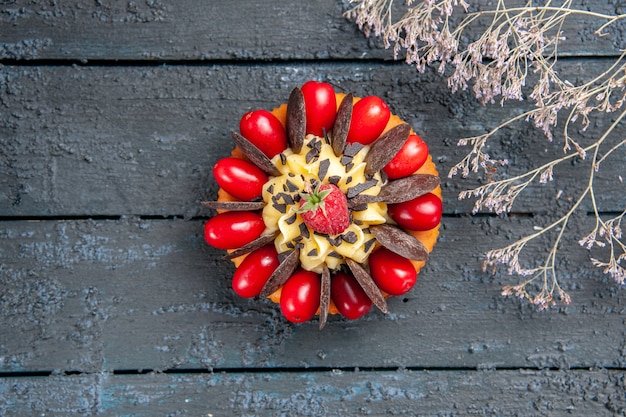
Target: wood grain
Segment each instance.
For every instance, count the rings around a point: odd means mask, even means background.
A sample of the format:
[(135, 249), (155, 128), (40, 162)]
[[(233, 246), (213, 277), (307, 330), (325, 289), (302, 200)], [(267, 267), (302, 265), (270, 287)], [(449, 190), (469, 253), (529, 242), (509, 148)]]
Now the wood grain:
[[(382, 41), (367, 38), (359, 32), (355, 24), (345, 19), (342, 14), (347, 8), (346, 2), (338, 0), (320, 0), (303, 2), (296, 0), (288, 0), (275, 3), (256, 0), (239, 0), (206, 2), (199, 0), (168, 0), (149, 2), (122, 2), (104, 1), (87, 4), (81, 0), (46, 3), (15, 0), (0, 5), (0, 26), (11, 28), (0, 36), (0, 58), (22, 60), (42, 59), (86, 61), (101, 60), (121, 61), (204, 60), (265, 60), (392, 59), (392, 51), (382, 49)], [(598, 37), (593, 31), (604, 22), (582, 15), (574, 15), (568, 19), (562, 29), (567, 36), (559, 48), (560, 56), (617, 55), (619, 47), (624, 44), (623, 32), (624, 24), (619, 22), (607, 31), (608, 36)], [(609, 2), (593, 4), (593, 10), (600, 13), (615, 14), (618, 7)], [(583, 10), (588, 9), (584, 0), (576, 0), (571, 7)], [(472, 10), (481, 10), (488, 1), (472, 2)], [(525, 3), (520, 0), (506, 2), (510, 5)], [(404, 9), (399, 1), (396, 16)], [(469, 38), (476, 35), (470, 31)]]
[[(240, 415), (267, 416), (375, 415), (626, 416), (624, 373), (626, 362), (626, 293), (589, 263), (589, 256), (606, 257), (606, 251), (589, 253), (576, 243), (595, 226), (586, 201), (559, 249), (558, 273), (574, 304), (541, 311), (499, 294), (503, 285), (517, 283), (517, 277), (480, 271), (485, 251), (509, 244), (567, 210), (586, 184), (591, 163), (575, 159), (555, 170), (555, 182), (529, 187), (509, 216), (471, 215), (472, 201), (458, 201), (460, 191), (541, 165), (563, 152), (559, 135), (552, 143), (528, 123), (512, 124), (488, 145), (491, 158), (509, 158), (509, 166), (489, 175), (447, 178), (447, 173), (469, 150), (456, 145), (459, 138), (483, 134), (530, 107), (524, 102), (482, 107), (469, 92), (450, 94), (445, 79), (430, 68), (423, 74), (393, 58), (378, 39), (367, 38), (341, 14), (349, 4), (346, 0), (112, 1), (0, 1), (0, 416)], [(214, 213), (199, 202), (216, 198), (211, 166), (232, 151), (231, 133), (246, 110), (273, 108), (286, 101), (292, 89), (310, 79), (330, 82), (337, 91), (380, 96), (427, 141), (441, 175), (445, 210), (439, 242), (412, 292), (388, 299), (389, 314), (373, 311), (358, 322), (331, 316), (321, 332), (317, 323), (289, 324), (270, 300), (248, 300), (235, 296), (229, 283), (235, 267), (202, 240), (202, 221)], [(626, 22), (620, 21), (599, 39), (593, 32), (600, 22), (580, 13), (566, 23), (555, 72), (576, 84), (609, 68), (624, 47)], [(595, 180), (598, 209), (607, 214), (624, 211), (626, 149), (605, 161)], [(594, 120), (587, 132), (575, 125), (576, 138), (589, 145), (616, 117), (608, 113)], [(619, 1), (593, 3), (595, 13), (624, 13)], [(545, 257), (549, 241), (528, 247), (525, 262)], [(621, 124), (607, 141), (607, 150), (626, 136), (626, 128)], [(472, 12), (487, 7), (488, 0), (472, 2)], [(589, 8), (587, 0), (574, 0), (574, 8)]]
[[(216, 188), (210, 169), (217, 160), (229, 154), (233, 146), (230, 134), (246, 111), (257, 108), (271, 109), (286, 101), (292, 88), (308, 79), (322, 78), (333, 83), (338, 91), (354, 91), (360, 96), (374, 94), (383, 96), (394, 112), (407, 121), (428, 143), (443, 180), (444, 208), (447, 213), (469, 213), (473, 204), (470, 200), (458, 202), (459, 191), (480, 185), (487, 178), (479, 174), (467, 178), (446, 179), (448, 172), (470, 149), (456, 146), (459, 138), (483, 133), (520, 111), (520, 104), (510, 103), (504, 107), (483, 107), (467, 94), (450, 95), (446, 90), (445, 81), (435, 73), (419, 75), (408, 65), (326, 63), (299, 65), (223, 65), (161, 67), (0, 67), (0, 99), (11, 111), (0, 113), (0, 216), (180, 215), (190, 217), (211, 213), (200, 209), (200, 201), (215, 199)], [(509, 158), (510, 166), (496, 175), (513, 175), (562, 155), (562, 143), (549, 141), (528, 123), (521, 122), (495, 139), (488, 149), (493, 158)], [(577, 196), (586, 184), (590, 166), (589, 161), (573, 161), (555, 169), (556, 182), (543, 185), (536, 184), (520, 197), (514, 211), (528, 213), (545, 210), (546, 196), (562, 194), (557, 204), (563, 210), (569, 206), (568, 201)], [(622, 150), (606, 160), (597, 176), (598, 202), (601, 211), (623, 211), (626, 185), (622, 180), (626, 151)], [(567, 76), (578, 77), (608, 65), (609, 61), (585, 59), (563, 68)], [(581, 142), (588, 143), (611, 118), (610, 114), (599, 118), (596, 126), (581, 134)], [(613, 144), (626, 134), (621, 125), (609, 143)]]
[[(203, 242), (201, 221), (123, 219), (116, 221), (25, 221), (3, 222), (0, 237), (2, 244), (3, 267), (0, 271), (2, 289), (0, 332), (0, 372), (13, 372), (50, 370), (92, 372), (132, 369), (207, 369), (277, 367), (409, 367), (530, 368), (607, 367), (623, 366), (626, 361), (624, 346), (624, 292), (587, 265), (584, 249), (568, 252), (569, 266), (561, 269), (563, 287), (570, 292), (575, 304), (541, 313), (500, 295), (501, 285), (514, 282), (516, 278), (480, 272), (481, 253), (527, 231), (533, 225), (531, 219), (521, 218), (495, 222), (491, 219), (446, 218), (441, 238), (415, 288), (408, 295), (389, 299), (387, 316), (375, 310), (359, 321), (348, 321), (332, 315), (321, 332), (316, 322), (299, 325), (288, 324), (277, 305), (265, 300), (248, 300), (237, 297), (229, 286), (233, 267), (221, 259), (222, 251), (213, 250)], [(530, 249), (528, 257), (539, 257), (544, 249), (541, 245)], [(578, 222), (575, 227), (591, 226), (591, 222)], [(564, 243), (575, 250), (574, 241)]]
[(116, 375), (104, 374), (69, 376), (6, 378), (0, 381), (0, 412), (7, 417), (35, 414), (48, 416), (85, 415), (109, 416), (132, 415), (138, 417), (160, 415), (218, 416), (223, 415), (259, 416), (296, 415), (300, 416), (345, 415), (417, 415), (423, 416), (466, 415), (528, 416), (551, 415), (582, 417), (605, 417), (623, 415), (626, 405), (623, 393), (623, 376), (619, 372), (603, 370), (581, 371), (510, 371), (488, 372), (464, 371), (350, 371), (337, 370), (302, 374), (284, 373), (249, 373)]

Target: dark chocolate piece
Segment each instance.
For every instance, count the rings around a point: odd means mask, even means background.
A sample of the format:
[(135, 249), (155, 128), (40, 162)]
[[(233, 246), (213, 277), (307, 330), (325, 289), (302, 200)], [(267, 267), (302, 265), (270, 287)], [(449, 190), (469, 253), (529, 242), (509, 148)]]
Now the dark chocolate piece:
[(384, 297), (376, 284), (368, 272), (359, 264), (353, 260), (348, 258), (346, 261), (348, 266), (356, 279), (364, 291), (373, 303), (384, 313), (388, 312), (387, 304)]
[(428, 258), (428, 252), (425, 247), (418, 239), (395, 226), (388, 224), (375, 225), (370, 226), (370, 230), (376, 239), (381, 245), (394, 252), (408, 259), (419, 261), (426, 261)]
[(293, 181), (287, 180), (286, 179), (285, 184), (290, 192), (295, 192), (299, 190), (299, 187), (292, 182)]
[(330, 160), (326, 159), (320, 161), (319, 166), (318, 175), (319, 181), (323, 181), (328, 171), (330, 164)]
[(296, 269), (299, 263), (299, 249), (295, 249), (288, 252), (282, 261), (268, 280), (261, 291), (260, 296), (263, 297), (267, 297), (279, 289), (283, 285)]
[(331, 297), (330, 280), (330, 272), (327, 266), (324, 263), (321, 278), (320, 306), (319, 325), (320, 330), (325, 326), (328, 316)]
[(317, 149), (313, 148), (309, 150), (305, 156), (305, 162), (308, 164), (310, 164), (319, 157), (319, 152)]
[(352, 204), (380, 202), (385, 202), (389, 204), (399, 203), (411, 200), (427, 193), (433, 190), (440, 185), (440, 180), (437, 176), (429, 174), (415, 174), (410, 176), (390, 181), (382, 187), (377, 196), (361, 194), (356, 196), (351, 200)]
[(355, 197), (364, 191), (365, 191), (377, 185), (378, 181), (374, 179), (371, 179), (366, 181), (362, 183), (360, 183), (352, 187), (348, 188), (346, 195), (347, 199), (351, 199)]
[(277, 197), (281, 198), (285, 204), (291, 205), (295, 203), (295, 202), (292, 195), (290, 194), (284, 193), (280, 193), (276, 195), (278, 196)]
[(222, 258), (226, 259), (232, 259), (251, 252), (264, 246), (269, 243), (273, 242), (276, 236), (275, 234), (269, 234), (265, 235), (262, 235), (258, 238), (247, 244), (229, 253)]
[(254, 164), (266, 173), (273, 176), (279, 176), (280, 172), (267, 156), (253, 144), (240, 134), (232, 130), (231, 135), (235, 143), (250, 160)]
[(391, 161), (404, 144), (410, 133), (411, 127), (405, 123), (396, 126), (388, 131), (375, 141), (365, 157), (364, 162), (367, 164), (365, 168), (365, 173), (370, 175), (379, 171), (390, 161)]
[(305, 223), (301, 223), (299, 226), (300, 232), (303, 237), (307, 239), (310, 238), (310, 233), (308, 228)]
[(304, 139), (306, 134), (306, 112), (304, 98), (301, 89), (296, 87), (292, 91), (288, 100), (287, 114), (287, 118), (286, 122), (287, 126), (287, 136), (291, 148), (295, 153), (299, 153), (304, 143)]
[(325, 237), (331, 246), (336, 246), (334, 247), (341, 245), (342, 241), (341, 237), (339, 236), (335, 238), (334, 238), (329, 235), (318, 234), (321, 236)]
[(328, 179), (328, 181), (329, 183), (337, 186), (341, 179), (341, 177), (339, 176), (330, 176)]
[(313, 257), (318, 255), (318, 251), (317, 248), (315, 248), (311, 250), (307, 253), (307, 256), (313, 256)]
[(345, 156), (354, 157), (359, 151), (363, 149), (364, 145), (358, 142), (354, 142), (347, 145), (344, 150), (344, 154)]
[(358, 237), (356, 233), (352, 231), (350, 231), (340, 236), (344, 239), (343, 240), (351, 244), (354, 244), (358, 239)]
[(354, 198), (349, 200), (348, 199), (348, 204), (351, 211), (357, 211), (355, 212), (367, 210), (368, 206), (368, 204), (366, 203), (362, 203), (354, 204)]
[(293, 224), (296, 221), (297, 215), (298, 214), (294, 213), (292, 215), (285, 219), (285, 222), (289, 225)]
[(353, 106), (353, 97), (352, 93), (348, 93), (343, 99), (338, 109), (332, 131), (332, 141), (331, 145), (336, 157), (343, 153), (345, 147), (351, 121)]
[(217, 210), (240, 211), (253, 211), (263, 209), (266, 203), (262, 201), (255, 201), (251, 202), (243, 201), (202, 201), (200, 204), (203, 206)]
[(285, 204), (279, 203), (275, 203), (271, 205), (273, 206), (272, 207), (282, 214), (285, 214), (287, 211), (287, 205)]
[(364, 250), (365, 252), (369, 252), (369, 251), (376, 241), (376, 239), (374, 238), (371, 239), (365, 242), (364, 246)]
[(344, 166), (346, 166), (352, 162), (353, 158), (353, 157), (345, 155), (342, 155), (340, 159), (340, 163)]

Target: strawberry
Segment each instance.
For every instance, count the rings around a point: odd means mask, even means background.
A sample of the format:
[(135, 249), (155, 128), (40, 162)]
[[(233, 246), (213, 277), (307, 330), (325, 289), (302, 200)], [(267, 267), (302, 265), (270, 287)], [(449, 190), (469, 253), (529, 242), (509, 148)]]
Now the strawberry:
[(340, 234), (347, 229), (350, 223), (350, 215), (347, 204), (347, 198), (339, 188), (332, 184), (324, 184), (318, 181), (313, 189), (307, 184), (306, 192), (300, 194), (301, 198), (299, 211), (305, 224), (314, 231), (321, 233), (332, 235)]

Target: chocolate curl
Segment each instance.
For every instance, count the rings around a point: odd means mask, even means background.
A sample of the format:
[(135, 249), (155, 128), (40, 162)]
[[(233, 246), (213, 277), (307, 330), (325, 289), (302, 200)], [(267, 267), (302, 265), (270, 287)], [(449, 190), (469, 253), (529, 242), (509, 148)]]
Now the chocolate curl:
[(385, 299), (380, 290), (368, 272), (358, 263), (353, 260), (348, 258), (346, 261), (348, 266), (356, 279), (372, 302), (384, 313), (388, 312), (387, 304)]
[(265, 235), (262, 235), (256, 239), (249, 243), (239, 248), (234, 250), (223, 257), (225, 259), (232, 259), (254, 251), (274, 241), (276, 234), (269, 234)]
[(330, 281), (330, 272), (327, 266), (324, 263), (321, 278), (320, 308), (319, 323), (319, 329), (322, 330), (326, 323), (329, 312), (330, 300), (331, 300)]
[(211, 208), (216, 210), (239, 211), (253, 211), (263, 209), (265, 206), (265, 202), (261, 201), (248, 202), (246, 201), (201, 201), (200, 204), (205, 207)]
[(292, 274), (298, 266), (299, 262), (299, 257), (300, 249), (295, 249), (288, 252), (286, 258), (282, 261), (263, 287), (260, 294), (261, 297), (267, 297), (284, 285), (284, 284)]
[(394, 252), (408, 259), (419, 261), (426, 261), (429, 255), (425, 247), (418, 239), (395, 226), (388, 224), (374, 225), (370, 227), (370, 231), (381, 245)]
[(273, 176), (279, 176), (280, 172), (267, 156), (257, 147), (240, 134), (232, 130), (231, 135), (233, 140), (242, 151), (247, 158), (254, 164), (266, 173)]
[(396, 126), (389, 130), (374, 142), (364, 160), (366, 164), (365, 170), (365, 174), (372, 175), (381, 170), (389, 163), (402, 147), (410, 134), (411, 129), (409, 125), (405, 123)]
[(292, 91), (288, 101), (287, 114), (287, 118), (286, 122), (287, 126), (287, 135), (290, 146), (294, 153), (299, 153), (304, 143), (304, 139), (306, 134), (306, 112), (304, 98), (301, 89), (296, 87)]
[(331, 146), (336, 156), (339, 156), (343, 153), (346, 143), (351, 122), (353, 107), (353, 93), (348, 93), (343, 99), (338, 109), (332, 130), (331, 137)]
[(386, 185), (382, 186), (378, 195), (374, 195), (360, 194), (351, 199), (351, 203), (355, 205), (366, 203), (383, 202), (390, 204), (400, 203), (411, 200), (427, 193), (433, 190), (440, 185), (440, 180), (437, 176), (429, 174), (413, 174), (413, 175), (395, 180), (389, 181)]

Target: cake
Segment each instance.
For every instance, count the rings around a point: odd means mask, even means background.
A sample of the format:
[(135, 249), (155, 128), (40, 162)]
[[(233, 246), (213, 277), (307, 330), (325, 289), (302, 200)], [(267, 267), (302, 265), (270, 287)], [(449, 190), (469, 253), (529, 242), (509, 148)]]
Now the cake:
[(409, 125), (393, 114), (383, 100), (375, 96), (360, 98), (336, 91), (329, 83), (310, 81), (293, 89), (287, 102), (272, 110), (256, 110), (246, 113), (240, 121), (239, 132), (233, 131), (231, 135), (236, 146), (230, 155), (219, 160), (212, 169), (219, 188), (217, 200), (201, 202), (218, 212), (204, 224), (204, 237), (208, 244), (228, 252), (226, 256), (237, 267), (232, 280), (233, 290), (242, 297), (267, 297), (278, 304), (285, 318), (293, 322), (304, 322), (318, 316), (320, 329), (324, 327), (329, 314), (340, 314), (348, 319), (356, 319), (367, 313), (373, 304), (384, 313), (388, 313), (387, 298), (404, 294), (412, 288), (437, 240), (441, 216), (441, 190), (437, 171), (424, 141)]

